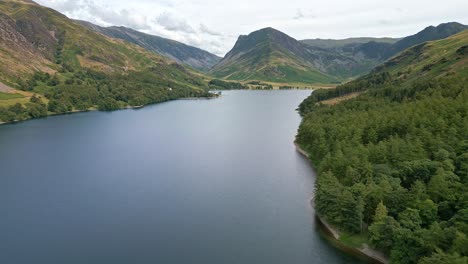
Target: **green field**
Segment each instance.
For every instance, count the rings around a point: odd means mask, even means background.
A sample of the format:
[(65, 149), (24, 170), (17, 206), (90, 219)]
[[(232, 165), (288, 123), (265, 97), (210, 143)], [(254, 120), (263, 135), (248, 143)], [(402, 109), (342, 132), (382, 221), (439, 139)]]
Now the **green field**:
[(0, 92), (0, 100), (8, 100), (12, 99), (23, 98), (24, 96), (20, 94), (16, 93), (8, 93)]

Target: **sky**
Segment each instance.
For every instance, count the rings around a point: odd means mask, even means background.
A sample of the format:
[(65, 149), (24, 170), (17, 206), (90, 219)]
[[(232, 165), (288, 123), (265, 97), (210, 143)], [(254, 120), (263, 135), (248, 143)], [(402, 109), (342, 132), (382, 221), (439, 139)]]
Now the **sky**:
[(283, 1), (273, 0), (106, 0), (34, 0), (40, 4), (53, 8), (71, 18), (85, 20), (103, 26), (125, 26), (147, 33), (176, 40), (208, 51), (220, 56), (225, 55), (234, 45), (239, 35), (244, 35), (264, 27), (273, 27), (297, 39), (324, 38), (339, 39), (353, 37), (401, 37), (415, 34), (426, 26), (455, 21), (468, 25), (468, 0), (448, 0), (442, 1), (424, 0), (350, 0), (346, 1), (330, 0), (287, 0)]

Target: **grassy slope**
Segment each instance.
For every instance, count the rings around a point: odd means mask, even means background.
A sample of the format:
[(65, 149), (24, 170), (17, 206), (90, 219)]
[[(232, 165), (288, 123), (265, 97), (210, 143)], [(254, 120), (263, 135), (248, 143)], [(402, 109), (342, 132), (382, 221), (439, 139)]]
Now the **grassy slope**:
[(373, 72), (378, 72), (387, 71), (399, 78), (404, 80), (410, 82), (423, 78), (433, 78), (456, 73), (462, 76), (468, 76), (468, 56), (459, 53), (457, 50), (464, 46), (468, 45), (468, 29), (462, 32), (445, 39), (428, 42), (412, 47), (400, 53), (381, 66), (377, 67)]
[(7, 100), (12, 99), (23, 98), (24, 96), (20, 94), (16, 93), (8, 93), (0, 92), (0, 100)]

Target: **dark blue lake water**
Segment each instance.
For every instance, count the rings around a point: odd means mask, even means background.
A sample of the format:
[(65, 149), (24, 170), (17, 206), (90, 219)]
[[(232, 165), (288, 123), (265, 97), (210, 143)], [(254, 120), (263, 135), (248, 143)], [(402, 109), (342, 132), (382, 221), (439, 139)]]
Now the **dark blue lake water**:
[(314, 174), (307, 160), (297, 153), (293, 143), (300, 120), (295, 108), (311, 91), (228, 91), (221, 98), (212, 100), (181, 100), (146, 107), (142, 109), (110, 112), (93, 112), (59, 116), (0, 126), (0, 263), (11, 264), (118, 264), (171, 263), (235, 264), (257, 264), (268, 263), (303, 264), (358, 263), (354, 259), (331, 247), (318, 232), (315, 224), (313, 208), (308, 205), (313, 194)]

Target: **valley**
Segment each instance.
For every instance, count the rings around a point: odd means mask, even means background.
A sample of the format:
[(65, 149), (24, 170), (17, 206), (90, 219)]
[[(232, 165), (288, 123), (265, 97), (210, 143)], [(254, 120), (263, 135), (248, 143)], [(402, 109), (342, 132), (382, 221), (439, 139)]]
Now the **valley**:
[[(447, 23), (434, 27), (428, 27), (415, 35), (402, 38), (355, 38), (339, 40), (311, 39), (299, 41), (273, 28), (263, 28), (246, 36), (241, 35), (231, 51), (221, 58), (202, 50), (172, 40), (146, 34), (124, 27), (101, 27), (85, 21), (72, 20), (55, 11), (29, 1), (9, 0), (0, 3), (0, 24), (0, 60), (3, 66), (0, 70), (0, 83), (11, 88), (0, 96), (0, 120), (4, 122), (18, 121), (55, 114), (95, 109), (112, 110), (149, 104), (187, 97), (211, 97), (210, 89), (227, 89), (221, 86), (210, 85), (217, 80), (238, 83), (227, 88), (254, 89), (305, 89), (332, 88), (357, 78), (375, 67), (390, 67), (389, 62), (383, 64), (388, 58), (413, 45), (450, 36), (467, 27), (458, 23)], [(34, 94), (34, 103), (30, 100)]]
[[(8, 211), (0, 226), (6, 227), (0, 240), (0, 248), (8, 250), (0, 258), (1, 263), (104, 263), (187, 263), (364, 263), (370, 263), (368, 256), (378, 255), (378, 262), (404, 264), (468, 264), (468, 26), (455, 21), (428, 25), (412, 35), (393, 37), (316, 38), (314, 30), (307, 30), (308, 38), (294, 38), (300, 25), (320, 18), (298, 9), (291, 21), (291, 35), (262, 23), (262, 27), (239, 26), (251, 33), (230, 35), (210, 29), (203, 23), (193, 25), (171, 13), (163, 12), (157, 17), (140, 16), (129, 9), (112, 12), (97, 9), (93, 1), (40, 2), (66, 8), (77, 8), (89, 15), (101, 15), (100, 19), (82, 20), (80, 14), (68, 10), (69, 17), (51, 8), (29, 0), (2, 0), (0, 4), (0, 165), (0, 205)], [(233, 45), (224, 55), (220, 56), (224, 44), (213, 39)], [(374, 27), (390, 27), (387, 21), (379, 20)], [(331, 239), (321, 233), (328, 229), (332, 234)], [(210, 52), (199, 48), (211, 44)], [(394, 12), (405, 13), (397, 7)]]

